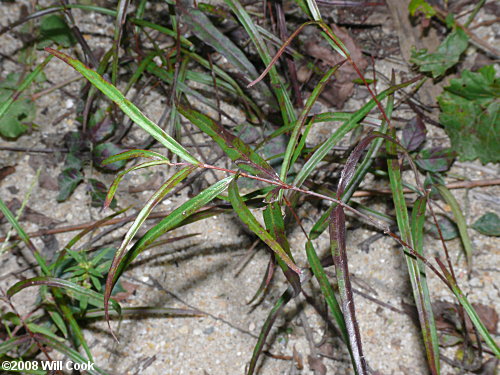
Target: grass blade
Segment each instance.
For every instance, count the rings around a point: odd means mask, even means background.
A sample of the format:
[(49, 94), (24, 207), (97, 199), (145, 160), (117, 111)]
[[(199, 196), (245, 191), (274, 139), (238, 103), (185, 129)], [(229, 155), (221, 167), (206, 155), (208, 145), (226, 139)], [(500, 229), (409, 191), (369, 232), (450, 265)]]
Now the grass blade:
[(199, 10), (192, 8), (185, 10), (180, 7), (178, 8), (183, 14), (182, 20), (199, 39), (213, 48), (224, 57), (241, 73), (246, 74), (248, 78), (255, 77), (258, 75), (257, 71), (253, 65), (248, 59), (246, 55), (226, 36), (219, 31), (205, 14)]
[(299, 275), (301, 274), (299, 267), (293, 262), (281, 246), (259, 223), (250, 211), (240, 196), (236, 180), (233, 180), (229, 186), (229, 199), (235, 211), (243, 222), (248, 226), (250, 230), (254, 233), (263, 241), (295, 272)]
[(199, 161), (195, 158), (176, 141), (142, 113), (136, 106), (125, 98), (119, 90), (94, 71), (79, 61), (59, 51), (47, 47), (45, 50), (63, 61), (72, 67), (80, 73), (111, 100), (117, 104), (128, 117), (169, 150), (187, 162), (198, 165)]
[[(265, 43), (254, 23), (242, 5), (238, 0), (224, 0), (236, 16), (255, 46), (261, 59), (266, 66), (269, 65), (272, 59)], [(296, 117), (293, 105), (290, 97), (281, 80), (275, 67), (273, 66), (269, 72), (272, 88), (278, 101), (278, 106), (282, 113), (282, 116), (285, 126), (296, 121)]]
[(469, 274), (472, 269), (472, 254), (473, 250), (471, 241), (467, 231), (467, 226), (465, 218), (457, 201), (454, 196), (451, 192), (446, 186), (442, 185), (436, 185), (437, 189), (445, 201), (451, 208), (458, 228), (466, 256)]
[[(296, 176), (293, 183), (295, 186), (299, 187), (316, 168), (317, 166), (334, 146), (349, 132), (356, 128), (361, 120), (377, 105), (376, 100), (372, 99), (356, 112), (327, 139), (314, 153), (308, 160)], [(396, 91), (409, 85), (415, 81), (411, 80), (400, 84), (393, 86), (376, 96), (377, 101), (383, 100), (385, 98)]]
[[(68, 291), (68, 295), (77, 299), (81, 297), (88, 298), (89, 302), (90, 303), (97, 307), (104, 307), (104, 296), (90, 289), (86, 288), (68, 280), (53, 277), (41, 276), (20, 281), (8, 289), (6, 295), (10, 298), (22, 290), (32, 286), (40, 286), (42, 285), (64, 289)], [(120, 305), (115, 300), (111, 300), (114, 310), (119, 314), (121, 310)]]
[(288, 171), (292, 166), (292, 158), (300, 135), (300, 131), (304, 125), (308, 115), (314, 104), (331, 78), (342, 64), (341, 63), (331, 68), (330, 68), (315, 87), (308, 99), (299, 117), (295, 123), (285, 153), (280, 174), (280, 178), (282, 181), (286, 181)]
[[(431, 373), (436, 374), (440, 374), (440, 363), (439, 342), (430, 296), (429, 290), (426, 278), (426, 270), (421, 260), (417, 260), (418, 270), (416, 275), (419, 291), (418, 295), (422, 299), (418, 302), (424, 306), (422, 317), (419, 315), (425, 349)], [(426, 205), (427, 197), (419, 197), (415, 202), (412, 213), (411, 227), (411, 231), (414, 249), (420, 254), (424, 256), (423, 246)]]
[(185, 178), (197, 167), (194, 166), (189, 166), (180, 170), (171, 177), (153, 194), (141, 210), (132, 224), (124, 238), (124, 239), (119, 248), (116, 252), (111, 265), (110, 270), (106, 284), (106, 301), (110, 297), (112, 288), (110, 276), (116, 271), (121, 261), (125, 255), (127, 247), (134, 237), (139, 229), (157, 204), (163, 199), (163, 197)]
[(119, 184), (125, 175), (133, 171), (144, 168), (161, 165), (170, 164), (170, 162), (163, 160), (154, 160), (156, 161), (151, 161), (139, 164), (123, 171), (119, 172), (115, 178), (108, 191), (104, 204), (104, 208), (108, 208), (112, 201), (117, 189)]
[[(424, 267), (420, 267), (416, 259), (412, 257), (405, 252), (405, 257), (414, 297), (417, 309), (428, 361), (429, 368), (432, 374), (439, 374), (439, 357), (435, 357), (437, 345), (432, 308), (427, 287)], [(397, 145), (393, 142), (386, 140), (386, 146), (387, 152), (390, 158), (387, 162), (389, 178), (396, 212), (396, 217), (401, 238), (406, 243), (413, 248), (414, 247), (409, 217), (403, 190), (403, 185), (397, 153)], [(416, 235), (418, 230), (423, 223), (416, 221), (414, 225)], [(395, 131), (393, 128), (390, 132), (393, 139), (395, 139)], [(419, 209), (425, 211), (425, 203), (423, 208)], [(422, 203), (418, 201), (417, 210), (419, 210), (418, 204)]]

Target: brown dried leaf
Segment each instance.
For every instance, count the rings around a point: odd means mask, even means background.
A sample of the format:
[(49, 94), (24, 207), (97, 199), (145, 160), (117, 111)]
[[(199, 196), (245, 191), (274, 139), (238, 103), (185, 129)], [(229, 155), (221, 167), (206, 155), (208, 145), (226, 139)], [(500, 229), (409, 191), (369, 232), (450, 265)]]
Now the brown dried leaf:
[[(326, 89), (322, 95), (329, 103), (341, 108), (345, 102), (352, 94), (354, 87), (353, 79), (359, 78), (357, 72), (350, 64), (346, 63), (341, 66), (335, 75), (336, 79), (332, 85)], [(346, 29), (332, 24), (331, 27), (336, 36), (340, 38), (351, 54), (351, 57), (362, 73), (366, 68), (369, 62), (364, 57), (361, 50)], [(321, 45), (315, 40), (306, 43), (305, 47), (306, 53), (315, 58), (320, 60), (327, 65), (333, 66), (344, 60), (341, 56), (330, 47)]]

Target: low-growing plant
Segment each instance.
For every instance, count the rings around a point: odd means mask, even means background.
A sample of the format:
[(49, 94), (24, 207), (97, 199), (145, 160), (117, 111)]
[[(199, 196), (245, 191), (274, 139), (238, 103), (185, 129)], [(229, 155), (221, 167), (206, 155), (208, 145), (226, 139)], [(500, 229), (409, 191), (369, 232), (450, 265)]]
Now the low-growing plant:
[[(346, 220), (359, 220), (395, 239), (406, 262), (430, 373), (440, 374), (439, 340), (426, 276), (432, 272), (448, 287), (474, 326), (477, 346), (484, 342), (493, 355), (500, 358), (500, 349), (457, 281), (444, 240), (450, 238), (442, 229), (434, 203), (438, 194), (450, 207), (465, 251), (467, 266), (472, 269), (473, 252), (466, 222), (459, 204), (444, 183), (444, 175), (457, 155), (465, 160), (498, 161), (495, 149), (498, 141), (483, 137), (488, 123), (498, 127), (498, 84), (493, 65), (474, 73), (465, 71), (460, 78), (452, 81), (438, 100), (442, 110), (441, 119), (454, 148), (425, 148), (426, 128), (420, 115), (408, 122), (399, 139), (392, 117), (395, 93), (413, 85), (418, 86), (428, 79), (424, 74), (398, 83), (394, 73), (386, 90), (376, 93), (346, 46), (323, 19), (315, 0), (295, 1), (307, 20), (288, 37), (285, 25), (280, 39), (258, 24), (238, 0), (225, 0), (226, 8), (215, 8), (203, 3), (188, 9), (179, 2), (165, 1), (171, 9), (169, 27), (145, 19), (147, 1), (141, 0), (132, 17), (128, 1), (119, 1), (116, 10), (81, 4), (58, 5), (37, 11), (31, 18), (52, 13), (63, 13), (67, 18), (51, 15), (42, 20), (41, 43), (49, 57), (25, 80), (27, 86), (54, 55), (87, 79), (85, 108), (81, 112), (81, 129), (68, 137), (69, 152), (61, 175), (59, 201), (67, 199), (84, 177), (83, 151), (91, 151), (96, 167), (119, 173), (104, 199), (104, 184), (92, 178), (92, 204), (115, 208), (118, 185), (126, 173), (159, 165), (171, 174), (136, 215), (119, 248), (78, 249), (74, 246), (82, 237), (122, 212), (97, 222), (62, 248), (55, 260), (48, 262), (42, 257), (7, 206), (0, 200), (1, 210), (34, 255), (41, 270), (41, 276), (20, 281), (3, 294), (13, 311), (1, 315), (9, 339), (0, 345), (0, 356), (18, 360), (31, 358), (49, 346), (78, 362), (94, 359), (81, 329), (85, 320), (104, 316), (110, 326), (111, 315), (149, 313), (196, 315), (195, 311), (132, 309), (121, 308), (112, 297), (119, 287), (119, 278), (143, 251), (155, 245), (161, 236), (181, 226), (226, 212), (234, 212), (249, 230), (275, 254), (252, 301), (263, 295), (278, 265), (289, 283), (263, 322), (246, 374), (253, 374), (274, 322), (286, 304), (302, 293), (305, 284), (315, 279), (357, 374), (368, 374), (353, 296), (346, 243)], [(303, 107), (291, 95), (303, 95), (287, 86), (277, 67), (280, 59), (292, 61), (288, 71), (293, 72), (294, 60), (307, 60), (291, 47), (304, 28), (314, 28), (342, 60), (319, 74)], [(66, 22), (72, 9), (96, 12), (117, 18), (113, 44), (99, 62), (82, 44), (86, 63), (46, 44), (54, 42), (68, 48), (77, 39)], [(369, 100), (354, 112), (326, 112), (311, 114), (314, 105), (344, 64), (349, 64), (359, 76), (358, 82), (369, 92)], [(435, 52), (416, 51), (412, 59), (420, 71), (438, 79), (459, 61), (469, 42), (464, 28), (446, 17), (452, 30)], [(382, 174), (389, 179), (397, 229), (379, 220), (381, 213), (359, 209), (353, 197), (368, 173)], [(126, 95), (145, 75), (168, 87), (168, 107), (158, 124), (151, 121)], [(206, 170), (217, 179), (169, 213), (136, 240), (137, 234), (160, 201)], [(342, 160), (335, 191), (312, 182), (335, 147), (348, 135), (356, 139)], [(213, 160), (201, 151), (191, 152), (182, 144), (186, 120), (205, 138), (213, 140), (227, 157)], [(244, 140), (244, 130), (224, 125), (234, 121), (220, 106), (222, 98), (231, 98), (245, 116), (244, 126), (257, 132), (265, 126), (263, 139), (255, 146)], [(125, 150), (118, 143), (130, 128), (118, 128), (118, 109), (152, 138), (141, 149)], [(10, 298), (26, 287), (43, 285), (36, 308), (27, 318), (17, 314)], [(216, 26), (223, 16), (242, 29), (252, 47), (249, 54)], [(307, 230), (298, 209), (307, 200), (319, 200), (328, 206)], [(325, 140), (308, 148), (306, 140), (315, 125), (322, 122), (340, 123)], [(444, 247), (439, 257), (424, 248), (425, 226), (431, 222)], [(298, 248), (290, 244), (288, 235), (292, 226), (302, 229), (307, 263), (296, 263)], [(498, 236), (498, 217), (487, 216), (473, 225), (477, 230)], [(225, 70), (199, 51), (208, 45), (229, 62), (234, 70)], [(131, 44), (135, 35), (139, 53), (129, 60), (120, 60), (119, 50), (125, 38)], [(425, 1), (411, 2), (412, 16), (422, 12), (426, 17), (443, 16)], [(321, 258), (314, 241), (328, 228), (331, 252)], [(463, 133), (468, 125), (456, 112), (464, 112), (478, 130), (478, 139), (464, 141)], [(173, 39), (167, 53), (149, 33), (149, 29)], [(0, 117), (14, 111), (18, 92), (0, 108)], [(122, 65), (130, 71), (125, 88), (120, 90)], [(181, 19), (195, 37), (187, 39), (179, 24)], [(277, 153), (265, 147), (285, 139)], [(125, 169), (126, 161), (139, 158), (148, 159)], [(214, 100), (193, 86), (193, 82), (214, 94)], [(150, 149), (157, 142), (165, 149), (163, 153)], [(405, 171), (411, 171), (415, 183), (407, 182)], [(255, 207), (263, 208), (263, 222), (256, 213)], [(368, 131), (365, 125), (376, 123), (376, 130)], [(252, 181), (242, 191), (241, 180)], [(325, 271), (333, 265), (335, 278)], [(274, 57), (268, 44), (278, 47)], [(410, 201), (406, 189), (416, 194)], [(200, 104), (211, 110), (202, 112)], [(19, 132), (6, 136), (16, 138)]]

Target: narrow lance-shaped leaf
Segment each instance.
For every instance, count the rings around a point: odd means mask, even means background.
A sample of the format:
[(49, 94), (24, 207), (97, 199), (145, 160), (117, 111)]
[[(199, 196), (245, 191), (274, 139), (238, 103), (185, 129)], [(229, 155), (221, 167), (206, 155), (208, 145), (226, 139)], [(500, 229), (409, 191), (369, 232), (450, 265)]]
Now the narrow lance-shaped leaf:
[[(418, 295), (420, 299), (417, 303), (417, 305), (421, 304), (424, 307), (419, 315), (423, 338), (430, 369), (432, 373), (440, 374), (440, 363), (439, 342), (430, 296), (429, 290), (426, 277), (426, 270), (421, 260), (416, 260), (418, 267), (416, 274), (416, 279), (419, 290)], [(426, 205), (427, 197), (419, 197), (415, 202), (412, 213), (411, 228), (412, 237), (414, 248), (419, 254), (424, 255), (423, 246)]]
[(442, 185), (435, 185), (441, 195), (451, 208), (457, 224), (466, 256), (468, 268), (470, 273), (472, 266), (472, 252), (473, 250), (472, 245), (467, 229), (467, 224), (465, 218), (459, 205), (457, 201), (451, 192), (446, 186)]
[[(241, 24), (252, 41), (261, 59), (266, 66), (270, 64), (272, 60), (267, 47), (255, 24), (246, 10), (238, 0), (225, 0), (226, 3), (235, 14)], [(273, 65), (269, 72), (272, 88), (278, 101), (278, 107), (281, 111), (284, 124), (288, 125), (296, 120), (296, 116), (294, 108), (288, 92), (281, 81), (281, 80), (276, 69)]]
[(340, 307), (335, 296), (333, 289), (326, 275), (320, 260), (311, 241), (307, 241), (306, 246), (306, 251), (309, 264), (320, 286), (323, 295), (327, 303), (336, 322), (339, 327), (346, 345), (348, 345), (349, 351), (352, 357), (352, 352), (350, 348), (350, 342), (341, 308)]
[(172, 152), (189, 163), (198, 164), (198, 160), (195, 158), (176, 141), (142, 113), (134, 104), (127, 100), (117, 88), (107, 81), (93, 70), (87, 67), (79, 61), (61, 52), (47, 47), (45, 50), (71, 66), (80, 73), (111, 100), (117, 104), (127, 116), (154, 138)]
[(351, 349), (354, 367), (358, 375), (364, 375), (368, 374), (367, 368), (363, 353), (360, 333), (356, 318), (354, 300), (348, 266), (345, 242), (345, 214), (342, 206), (338, 206), (333, 209), (330, 224), (330, 240), (331, 250), (334, 261), (341, 300), (344, 319)]
[[(405, 253), (405, 255), (410, 279), (417, 308), (421, 328), (424, 339), (429, 367), (432, 374), (439, 374), (439, 359), (435, 357), (435, 333), (431, 322), (433, 321), (432, 308), (429, 297), (425, 277), (425, 269), (420, 269), (416, 259)], [(389, 158), (387, 161), (390, 183), (395, 207), (398, 226), (403, 241), (413, 247), (412, 233), (405, 199), (403, 189), (403, 184), (400, 169), (399, 161), (397, 157), (396, 144), (388, 139), (386, 143), (386, 147)], [(391, 128), (390, 135), (395, 139), (395, 130)], [(415, 223), (418, 229), (420, 223)]]
[(342, 64), (341, 62), (327, 71), (327, 72), (316, 86), (309, 97), (299, 117), (295, 122), (293, 130), (288, 143), (281, 169), (280, 179), (285, 182), (288, 171), (292, 166), (291, 162), (295, 147), (296, 147), (301, 130), (306, 120), (308, 115), (314, 104), (323, 91), (332, 76)]
[(111, 293), (111, 284), (112, 280), (110, 277), (116, 270), (121, 261), (125, 255), (126, 249), (128, 245), (132, 240), (139, 229), (154, 208), (163, 198), (172, 189), (192, 172), (195, 167), (193, 165), (182, 169), (176, 173), (157, 190), (143, 207), (139, 213), (125, 236), (123, 241), (119, 248), (116, 252), (111, 266), (106, 285), (106, 300), (108, 299)]
[(276, 179), (277, 175), (273, 168), (258, 154), (254, 151), (244, 142), (239, 138), (228, 131), (221, 125), (207, 116), (195, 110), (179, 105), (178, 109), (180, 113), (201, 130), (212, 138), (234, 162), (244, 170), (256, 175), (265, 175), (267, 178)]
[(170, 164), (170, 162), (163, 160), (154, 160), (156, 161), (151, 161), (139, 164), (119, 173), (118, 173), (108, 191), (104, 205), (104, 208), (108, 208), (113, 199), (119, 184), (125, 175), (133, 171), (144, 168), (161, 165)]
[[(7, 294), (9, 298), (13, 296), (22, 290), (32, 286), (43, 286), (41, 285), (66, 289), (70, 292), (72, 292), (74, 297), (81, 298), (88, 298), (91, 303), (98, 307), (104, 307), (104, 296), (101, 294), (64, 279), (44, 276), (40, 276), (24, 280), (18, 282), (8, 289)], [(120, 306), (115, 300), (111, 300), (114, 310), (120, 313)]]
[[(275, 238), (292, 261), (294, 261), (286, 235), (285, 230), (285, 225), (280, 206), (276, 200), (267, 205), (263, 215), (266, 228), (269, 232), (271, 236)], [(276, 255), (276, 258), (286, 277), (294, 289), (294, 297), (300, 293), (301, 287), (299, 276), (294, 272)], [(276, 194), (272, 191), (269, 196), (272, 199)]]
[(239, 192), (236, 180), (233, 180), (229, 186), (229, 199), (234, 209), (240, 218), (249, 228), (255, 234), (263, 241), (295, 272), (300, 275), (301, 273), (300, 269), (294, 263), (280, 245), (259, 223), (245, 204), (239, 193)]
[(198, 9), (193, 8), (183, 11), (182, 7), (179, 7), (182, 13), (182, 20), (199, 39), (212, 47), (219, 53), (228, 59), (229, 62), (239, 71), (246, 74), (248, 78), (252, 79), (258, 75), (257, 71), (253, 65), (248, 59), (246, 55), (226, 36), (219, 31), (212, 23), (208, 17)]
[[(360, 121), (377, 105), (376, 100), (372, 99), (356, 112), (339, 128), (317, 149), (304, 165), (295, 178), (293, 184), (296, 186), (300, 186), (307, 178), (333, 147), (349, 132), (358, 126)], [(396, 91), (409, 85), (415, 81), (411, 80), (392, 87), (377, 95), (377, 100), (380, 101)]]
[(107, 311), (108, 305), (108, 301), (110, 297), (113, 286), (126, 267), (149, 245), (155, 241), (159, 237), (163, 234), (175, 228), (199, 209), (215, 198), (219, 194), (226, 189), (230, 181), (234, 179), (234, 176), (229, 176), (206, 189), (196, 196), (181, 205), (142, 236), (126, 254), (122, 258), (120, 262), (115, 262), (115, 266), (110, 269), (106, 282), (105, 299), (105, 308)]

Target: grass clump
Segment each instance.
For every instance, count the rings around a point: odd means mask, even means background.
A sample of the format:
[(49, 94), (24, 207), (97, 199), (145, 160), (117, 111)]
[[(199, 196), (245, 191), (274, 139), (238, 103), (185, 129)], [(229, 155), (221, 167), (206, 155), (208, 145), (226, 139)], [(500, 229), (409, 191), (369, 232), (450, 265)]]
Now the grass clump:
[[(282, 7), (275, 8), (279, 38), (260, 24), (262, 19), (237, 0), (226, 0), (225, 6), (215, 7), (203, 3), (191, 8), (179, 2), (165, 1), (168, 18), (160, 22), (147, 7), (159, 5), (140, 0), (135, 8), (127, 1), (119, 1), (115, 9), (89, 4), (64, 3), (35, 11), (9, 28), (44, 17), (39, 27), (42, 38), (34, 40), (34, 47), (44, 48), (45, 60), (23, 79), (19, 87), (8, 96), (0, 107), (2, 136), (17, 139), (26, 129), (9, 115), (21, 103), (20, 96), (54, 56), (85, 78), (78, 115), (81, 126), (69, 141), (65, 167), (59, 176), (59, 201), (67, 201), (81, 182), (92, 187), (92, 203), (117, 212), (92, 224), (61, 248), (53, 260), (45, 259), (4, 202), (0, 201), (1, 211), (38, 262), (39, 275), (15, 283), (2, 296), (11, 310), (1, 316), (8, 337), (0, 347), (0, 357), (15, 361), (39, 358), (40, 352), (50, 361), (48, 346), (77, 362), (95, 361), (84, 334), (85, 323), (104, 316), (111, 331), (111, 318), (128, 314), (198, 315), (194, 309), (123, 307), (112, 297), (121, 290), (120, 279), (140, 254), (162, 242), (160, 237), (182, 226), (233, 211), (248, 230), (273, 254), (253, 301), (266, 293), (278, 265), (288, 284), (262, 324), (246, 373), (254, 374), (274, 323), (287, 304), (301, 295), (310, 299), (303, 287), (315, 279), (321, 293), (313, 299), (325, 300), (329, 313), (324, 318), (336, 327), (356, 374), (368, 374), (371, 369), (363, 351), (363, 337), (358, 323), (346, 241), (347, 222), (360, 221), (395, 239), (406, 262), (429, 372), (441, 374), (441, 351), (428, 276), (432, 272), (455, 296), (462, 319), (467, 315), (474, 328), (475, 340), (464, 330), (465, 349), (481, 353), (483, 342), (490, 355), (500, 357), (500, 350), (485, 324), (459, 285), (435, 211), (438, 194), (450, 206), (465, 252), (468, 269), (472, 271), (473, 250), (462, 208), (444, 182), (444, 174), (450, 167), (456, 155), (446, 147), (424, 148), (427, 133), (420, 115), (407, 124), (400, 141), (393, 117), (396, 110), (395, 95), (410, 87), (417, 90), (429, 77), (415, 73), (413, 77), (399, 82), (394, 72), (384, 91), (376, 92), (376, 79), (367, 79), (354, 54), (328, 24), (315, 1), (298, 1), (293, 5), (300, 14), (300, 25), (287, 25)], [(113, 221), (126, 210), (120, 211), (119, 183), (128, 173), (150, 167), (159, 167), (170, 173), (133, 217), (129, 217), (133, 222), (118, 247), (75, 246), (84, 236)], [(425, 19), (433, 17), (445, 22), (450, 32), (435, 52), (417, 51), (411, 60), (419, 70), (437, 79), (458, 63), (470, 40), (467, 27), (450, 19), (425, 1), (412, 2), (410, 10), (415, 17), (423, 10)], [(314, 113), (314, 107), (345, 65), (349, 65), (369, 95), (356, 111)], [(456, 88), (460, 81), (453, 81), (439, 100), (446, 131), (453, 131), (452, 143), (462, 141), (464, 131), (448, 108), (467, 99), (498, 114), (493, 65), (480, 71), (490, 84), (487, 99), (468, 96), (474, 88), (465, 93)], [(395, 213), (395, 227), (385, 223), (386, 214), (361, 207), (354, 198), (368, 174), (387, 177)], [(76, 10), (113, 17), (115, 29), (108, 50), (98, 57), (79, 30), (72, 12)], [(342, 59), (323, 71), (293, 47), (301, 33), (312, 30)], [(130, 91), (140, 92), (145, 81), (166, 89), (165, 109), (156, 123), (143, 112)], [(140, 234), (158, 204), (209, 172), (200, 190)], [(24, 317), (18, 313), (11, 297), (31, 286), (42, 286), (33, 312)], [(433, 222), (444, 249), (436, 255), (425, 248), (425, 223)], [(122, 145), (135, 123), (149, 136), (146, 142), (135, 150)], [(339, 123), (324, 140), (311, 146), (307, 138), (320, 122)], [(83, 174), (87, 165), (117, 176), (105, 196), (105, 184)], [(322, 201), (322, 213), (307, 227), (300, 213), (305, 203)], [(299, 62), (317, 74), (305, 90), (294, 84)], [(299, 262), (298, 248), (290, 239), (291, 228), (301, 229), (307, 262)], [(229, 100), (245, 116), (241, 128), (221, 104)], [(322, 256), (314, 242), (329, 228), (330, 250)], [(340, 175), (334, 183), (320, 178), (334, 160)], [(264, 135), (255, 143), (245, 141), (243, 128)], [(342, 158), (332, 153), (348, 136), (352, 139)], [(202, 141), (222, 151), (216, 158), (200, 149)], [(242, 44), (226, 31), (225, 19), (247, 42)], [(494, 156), (460, 154), (465, 160), (478, 156), (484, 161), (496, 161)], [(268, 146), (281, 139), (280, 152), (269, 151)], [(214, 62), (214, 52), (225, 59), (230, 65)], [(463, 72), (462, 81), (474, 81), (472, 72)], [(124, 168), (127, 162), (141, 158), (147, 161)], [(263, 221), (256, 214), (256, 208), (263, 208)], [(75, 43), (79, 44), (81, 57), (76, 57)], [(95, 373), (108, 373), (97, 365)], [(194, 147), (184, 145), (188, 136)], [(485, 126), (482, 117), (478, 126)]]

